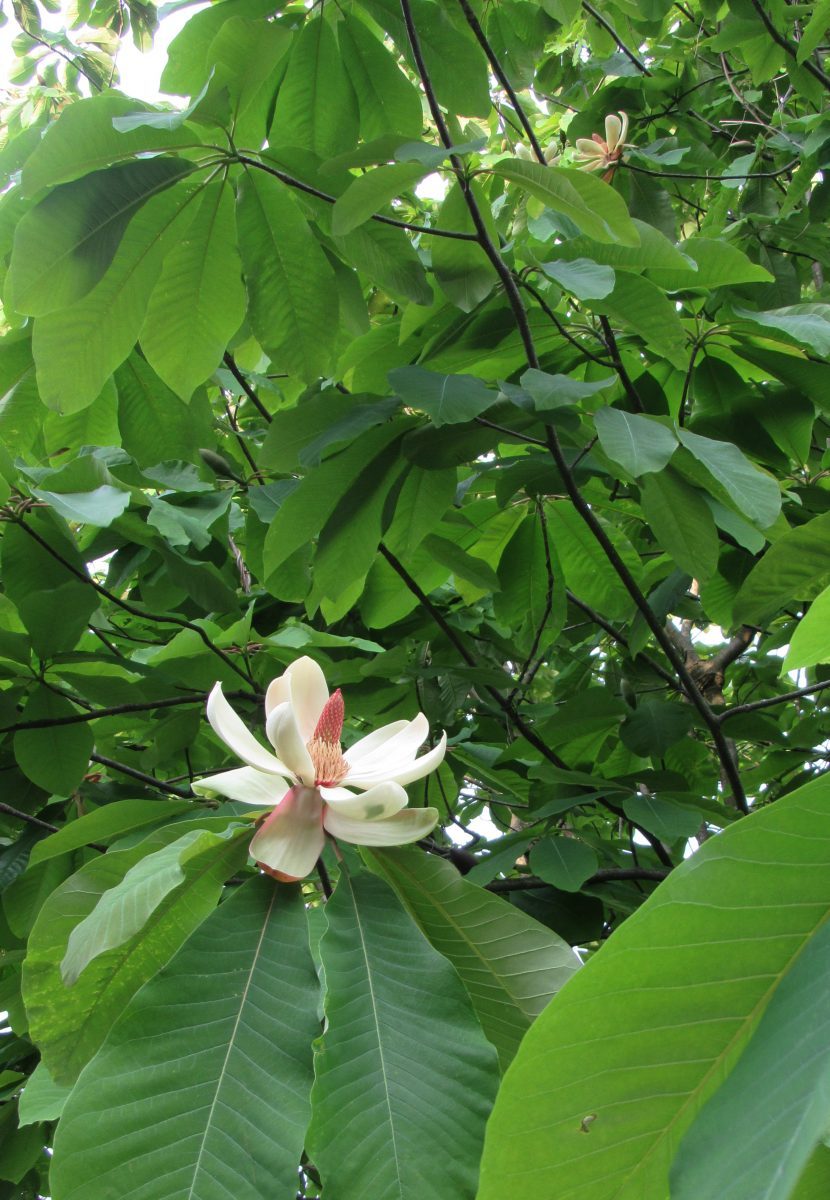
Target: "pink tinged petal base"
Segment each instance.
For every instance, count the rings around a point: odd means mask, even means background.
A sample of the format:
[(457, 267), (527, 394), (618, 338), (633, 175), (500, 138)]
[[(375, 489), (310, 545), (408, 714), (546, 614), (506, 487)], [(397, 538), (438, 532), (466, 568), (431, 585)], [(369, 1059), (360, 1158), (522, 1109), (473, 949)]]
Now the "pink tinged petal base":
[(250, 767), (245, 767), (202, 778), (192, 784), (192, 790), (198, 795), (209, 797), (222, 796), (232, 800), (262, 808), (271, 808), (280, 802), (286, 793), (289, 786), (282, 778), (262, 772)]
[(388, 818), (376, 820), (359, 820), (343, 815), (332, 807), (327, 807), (324, 816), (325, 830), (334, 837), (353, 844), (369, 846), (389, 846), (407, 844), (425, 837), (434, 827), (438, 820), (438, 810), (433, 808), (405, 809)]
[(313, 786), (315, 779), (314, 765), (298, 726), (295, 713), (290, 703), (285, 702), (274, 709), (268, 717), (266, 723), (266, 735), (296, 779), (306, 786)]
[(407, 806), (408, 798), (404, 788), (395, 783), (384, 782), (360, 794), (351, 793), (345, 788), (320, 789), (324, 801), (336, 814), (362, 821), (373, 821), (393, 816)]
[(259, 744), (224, 697), (221, 684), (217, 683), (211, 691), (207, 704), (207, 716), (212, 727), (221, 740), (240, 758), (250, 766), (271, 775), (289, 777), (292, 773), (280, 760)]
[(250, 843), (250, 855), (262, 866), (286, 881), (302, 879), (312, 871), (323, 849), (325, 839), (322, 822), (323, 802), (316, 788), (294, 787), (289, 789), (274, 810), (265, 820)]

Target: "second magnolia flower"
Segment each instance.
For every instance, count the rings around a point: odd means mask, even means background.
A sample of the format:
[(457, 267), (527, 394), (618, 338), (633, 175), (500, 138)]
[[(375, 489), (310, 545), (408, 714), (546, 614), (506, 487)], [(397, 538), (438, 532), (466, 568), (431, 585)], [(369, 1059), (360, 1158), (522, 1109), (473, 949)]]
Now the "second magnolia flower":
[(218, 682), (208, 699), (207, 714), (214, 731), (247, 766), (201, 779), (192, 786), (197, 795), (218, 795), (260, 807), (273, 807), (251, 842), (250, 851), (255, 860), (282, 879), (301, 879), (312, 870), (324, 846), (325, 834), (359, 845), (382, 846), (403, 844), (423, 838), (435, 825), (439, 816), (435, 808), (408, 809), (404, 785), (422, 778), (442, 763), (446, 748), (445, 733), (436, 747), (420, 757), (416, 756), (429, 731), (427, 719), (421, 712), (412, 721), (395, 721), (364, 737), (343, 752), (340, 740), (345, 708), (339, 688), (330, 696), (322, 669), (309, 657), (301, 657), (268, 686), (265, 701), (266, 735), (276, 754), (259, 744), (227, 701)]

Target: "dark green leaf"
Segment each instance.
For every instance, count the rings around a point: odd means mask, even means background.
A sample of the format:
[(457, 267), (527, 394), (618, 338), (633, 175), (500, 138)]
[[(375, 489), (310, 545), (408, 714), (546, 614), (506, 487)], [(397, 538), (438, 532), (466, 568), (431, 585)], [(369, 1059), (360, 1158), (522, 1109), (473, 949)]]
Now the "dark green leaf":
[(326, 909), (327, 927), (320, 946), (326, 982), (326, 1028), (316, 1056), (312, 1122), (307, 1147), (325, 1182), (332, 1179), (342, 1200), (402, 1200), (429, 1195), (432, 1200), (473, 1200), (484, 1128), (498, 1077), (495, 1051), (484, 1038), (457, 974), (417, 931), (384, 882), (366, 874), (351, 877), (344, 872)]
[[(293, 1193), (309, 1110), (308, 1093), (311, 1080), (311, 1042), (317, 1028), (317, 982), (308, 948), (305, 916), (299, 892), (259, 876), (240, 889), (198, 929), (170, 964), (141, 992), (115, 1027), (66, 1106), (56, 1141), (50, 1181), (55, 1200), (89, 1196), (92, 1190), (116, 1188), (122, 1200), (136, 1200), (151, 1193), (159, 1200), (227, 1194), (259, 1200)], [(138, 1040), (142, 1046), (142, 1071), (135, 1072), (131, 1065)]]

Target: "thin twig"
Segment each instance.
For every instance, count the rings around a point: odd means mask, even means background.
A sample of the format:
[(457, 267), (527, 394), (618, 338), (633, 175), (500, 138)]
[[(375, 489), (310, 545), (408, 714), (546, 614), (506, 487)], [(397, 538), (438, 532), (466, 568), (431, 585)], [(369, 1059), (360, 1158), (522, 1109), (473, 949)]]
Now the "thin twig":
[[(633, 867), (635, 868), (607, 868), (599, 870), (581, 885), (581, 890), (587, 887), (615, 881), (638, 880), (651, 880), (659, 882), (668, 877), (671, 869)], [(543, 880), (533, 877), (496, 880), (485, 886), (487, 890), (497, 893), (535, 889), (551, 886)]]
[(718, 715), (718, 720), (722, 723), (734, 717), (786, 703), (820, 692), (830, 687), (830, 679), (786, 693), (753, 702), (736, 705)]
[(645, 75), (652, 74), (649, 69), (622, 40), (608, 20), (601, 14), (586, 0), (582, 0), (582, 7), (611, 37), (619, 49), (640, 72)]
[(44, 821), (37, 817), (19, 810), (3, 802), (0, 802), (0, 812), (30, 825), (36, 828), (39, 828), (51, 833), (57, 832), (59, 827)]
[(181, 628), (189, 629), (197, 634), (208, 649), (224, 662), (231, 670), (253, 686), (253, 678), (242, 669), (223, 651), (213, 643), (201, 627), (187, 619), (172, 615), (162, 615), (143, 610), (117, 596), (66, 559), (33, 529), (17, 516), (16, 522), (20, 528), (75, 577), (89, 586), (119, 608), (141, 619), (176, 625)]
[(515, 112), (524, 129), (533, 150), (538, 160), (542, 165), (546, 165), (545, 156), (515, 91), (505, 73), (476, 16), (467, 0), (458, 0), (467, 22), (489, 61), (492, 72), (509, 98)]
[[(131, 703), (79, 712), (59, 717), (41, 718), (22, 721), (0, 728), (0, 734), (14, 733), (23, 730), (57, 727), (84, 723), (103, 718), (194, 704), (203, 705), (206, 701), (209, 693), (200, 693), (192, 696), (167, 698), (151, 701)], [(226, 697), (230, 699), (252, 699), (250, 692), (226, 692)], [(69, 696), (70, 702), (74, 698)]]
[[(789, 40), (779, 32), (759, 0), (750, 0), (766, 29), (775, 42), (797, 63), (797, 51)], [(809, 57), (798, 65), (809, 72), (815, 78), (820, 81), (825, 88), (830, 90), (830, 77), (809, 59)]]
[(263, 418), (269, 423), (273, 420), (271, 415), (259, 399), (255, 391), (239, 369), (234, 359), (230, 353), (226, 351), (223, 356), (223, 360), (231, 373), (252, 403)]
[[(260, 169), (278, 178), (288, 186), (331, 204), (335, 204), (338, 198), (306, 183), (265, 162), (258, 161), (243, 153), (238, 153), (235, 160), (248, 166)], [(416, 233), (432, 235), (456, 240), (477, 241), (476, 235), (470, 232), (449, 230), (437, 227), (426, 226), (389, 217), (375, 212), (368, 219)]]
[(141, 782), (150, 787), (181, 799), (193, 799), (193, 793), (189, 788), (185, 789), (176, 787), (158, 779), (151, 775), (97, 753), (93, 753), (89, 756), (91, 761)]

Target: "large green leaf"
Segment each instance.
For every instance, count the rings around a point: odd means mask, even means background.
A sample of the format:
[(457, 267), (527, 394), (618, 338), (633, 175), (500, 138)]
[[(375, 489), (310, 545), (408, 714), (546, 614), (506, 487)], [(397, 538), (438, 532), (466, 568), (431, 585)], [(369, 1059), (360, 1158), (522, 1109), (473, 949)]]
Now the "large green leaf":
[(761, 528), (767, 528), (776, 520), (781, 508), (780, 490), (776, 480), (753, 465), (735, 444), (703, 437), (681, 428), (679, 435), (681, 442), (718, 482), (723, 487), (740, 511)]
[(716, 568), (719, 549), (718, 537), (714, 519), (702, 492), (690, 484), (670, 466), (658, 473), (646, 475), (641, 484), (641, 501), (644, 515), (656, 540), (671, 557), (680, 569), (699, 579), (708, 579)]
[(645, 416), (630, 413), (614, 408), (609, 407), (598, 410), (594, 418), (601, 446), (607, 455), (634, 477), (651, 472), (659, 472), (666, 466), (678, 444), (676, 436), (671, 429)]
[(735, 598), (734, 609), (735, 620), (760, 624), (775, 613), (779, 607), (793, 600), (812, 600), (830, 583), (830, 514), (824, 513), (789, 531), (778, 538), (750, 572)]
[(522, 187), (531, 195), (555, 211), (569, 218), (584, 234), (601, 243), (618, 243), (635, 247), (639, 245), (639, 235), (629, 216), (622, 198), (608, 185), (590, 175), (572, 169), (552, 167), (523, 159), (502, 159), (491, 169), (494, 173)]
[(473, 1200), (484, 1127), (497, 1082), (496, 1053), (483, 1036), (455, 970), (422, 937), (385, 883), (365, 873), (352, 877), (343, 870), (335, 894), (326, 906), (327, 926), (320, 948), (326, 983), (326, 1028), (316, 1056), (312, 1122), (307, 1146), (328, 1190), (342, 1200), (424, 1200)]
[(357, 17), (347, 14), (338, 27), (338, 43), (345, 67), (358, 99), (361, 137), (365, 143), (386, 134), (394, 134), (417, 139), (422, 132), (423, 120), (420, 95), (412, 83), (400, 69), (390, 51)]
[[(299, 891), (259, 876), (241, 888), (202, 925), (166, 968), (137, 995), (75, 1087), (61, 1117), (51, 1172), (52, 1196), (57, 1200), (116, 1194), (123, 1200), (153, 1196), (154, 1200), (217, 1200), (222, 1195), (261, 1200), (293, 1196), (308, 1117), (313, 1038), (317, 1028), (318, 985), (310, 955), (305, 914)], [(139, 1070), (135, 1061), (136, 1045), (141, 1045)]]
[(90, 291), (110, 265), (128, 223), (139, 208), (148, 200), (174, 183), (193, 168), (191, 164), (171, 157), (159, 156), (97, 172), (57, 188), (25, 215), (17, 229), (9, 273), (9, 300), (18, 313), (39, 316), (72, 304)]
[(426, 305), (432, 302), (432, 292), (419, 256), (403, 230), (369, 221), (345, 235), (334, 238), (335, 245), (346, 261), (392, 296), (421, 305)]
[(830, 1127), (830, 924), (827, 920), (808, 942), (787, 974), (783, 977), (750, 1042), (731, 1075), (701, 1111), (682, 1141), (671, 1171), (671, 1200), (779, 1200), (787, 1200), (816, 1145)]
[(109, 268), (97, 285), (81, 300), (70, 307), (44, 316), (35, 322), (33, 348), (41, 397), (46, 404), (62, 414), (72, 413), (94, 402), (112, 372), (125, 360), (137, 340), (165, 252), (181, 234), (192, 213), (190, 206), (194, 186), (185, 180), (144, 204), (130, 223)]
[(188, 405), (178, 398), (155, 373), (143, 357), (134, 351), (114, 374), (118, 392), (118, 426), (121, 436), (121, 443), (141, 467), (152, 467), (161, 462), (178, 459), (190, 462), (197, 458), (199, 448), (210, 442), (212, 417), (209, 405), (197, 394)]
[(32, 863), (44, 861), (83, 846), (110, 840), (139, 829), (163, 823), (194, 809), (193, 802), (159, 799), (155, 800), (128, 800), (118, 801), (86, 814), (67, 824), (55, 833), (43, 839), (34, 847), (31, 858)]
[(305, 19), (291, 49), (287, 69), (279, 91), (269, 136), (270, 146), (296, 146), (311, 150), (324, 160), (355, 146), (358, 139), (358, 104), (343, 59), (339, 52), (335, 35), (329, 22), (322, 16)]
[[(25, 520), (45, 546), (14, 524), (7, 525), (2, 540), (2, 568), (5, 593), (14, 603), (38, 653), (44, 655), (73, 648), (98, 604), (98, 599), (92, 587), (83, 581), (85, 566), (62, 521), (43, 511), (30, 513)], [(69, 568), (55, 558), (56, 553), (70, 564)], [(81, 572), (82, 578), (77, 578), (73, 571)]]
[(338, 303), (334, 271), (287, 187), (267, 173), (250, 170), (242, 180), (239, 191), (238, 212), (240, 247), (249, 302), (249, 319), (257, 340), (279, 367), (309, 382), (330, 371), (337, 331)]
[(499, 398), (498, 393), (491, 389), (481, 380), (468, 375), (443, 375), (414, 365), (395, 369), (389, 373), (389, 382), (406, 404), (426, 412), (435, 426), (458, 423), (469, 421), (494, 405)]
[(243, 829), (236, 838), (222, 842), (188, 863), (185, 880), (159, 904), (143, 927), (129, 941), (96, 957), (71, 989), (65, 986), (59, 970), (73, 928), (93, 910), (103, 895), (121, 882), (128, 870), (154, 849), (174, 840), (183, 827), (173, 825), (128, 850), (112, 851), (85, 866), (53, 892), (41, 910), (30, 938), (23, 970), (23, 991), (31, 1034), (56, 1082), (72, 1082), (101, 1045), (108, 1031), (134, 993), (168, 961), (191, 932), (214, 908), (226, 879), (244, 862), (249, 833)]
[(121, 882), (106, 891), (92, 912), (75, 926), (69, 937), (66, 952), (61, 962), (61, 976), (66, 986), (72, 986), (90, 962), (108, 950), (122, 945), (140, 931), (156, 909), (186, 878), (185, 866), (189, 859), (210, 850), (221, 850), (223, 835), (192, 828), (179, 839), (147, 856), (128, 870)]
[(796, 627), (782, 669), (784, 671), (830, 661), (830, 588), (826, 588), (812, 603), (809, 610)]
[(141, 103), (114, 92), (107, 92), (66, 105), (59, 119), (51, 126), (26, 162), (22, 175), (22, 184), (26, 195), (33, 195), (45, 187), (67, 182), (116, 162), (131, 159), (138, 154), (199, 145), (198, 136), (192, 128), (183, 127), (171, 130), (161, 130), (143, 126), (128, 132), (118, 132), (113, 125), (113, 119), (135, 112)]
[(485, 1034), (497, 1049), (502, 1070), (512, 1059), (527, 1028), (578, 967), (580, 962), (566, 942), (524, 912), (461, 876), (448, 861), (408, 847), (369, 852), (370, 865), (386, 878), (432, 945), (452, 963), (464, 983)]
[[(540, 1194), (556, 1194), (565, 1173), (570, 1200), (668, 1200), (668, 1167), (682, 1135), (733, 1064), (787, 972), (830, 910), (830, 779), (821, 777), (711, 838), (652, 894), (562, 991), (532, 1027), (504, 1081), (488, 1130), (482, 1168), (481, 1200), (508, 1195), (530, 1176)], [(528, 1127), (527, 1098), (533, 1096), (534, 1120)]]
[(366, 468), (383, 455), (390, 441), (402, 433), (400, 423), (388, 423), (368, 431), (355, 443), (310, 472), (281, 505), (270, 524), (264, 545), (264, 569), (266, 578), (302, 546), (318, 534), (354, 482)]
[[(436, 279), (442, 290), (450, 301), (465, 312), (470, 312), (490, 294), (498, 279), (494, 267), (477, 241), (438, 237), (432, 240), (432, 264)], [(472, 234), (476, 231), (463, 192), (456, 181), (448, 191), (439, 211), (437, 221), (441, 228)], [(489, 205), (480, 188), (474, 183), (470, 183), (471, 191), (491, 235), (497, 243), (498, 238), (493, 228)]]
[(396, 163), (379, 166), (354, 179), (335, 203), (332, 212), (332, 232), (336, 237), (345, 234), (368, 220), (396, 197), (409, 190), (427, 173), (428, 168), (416, 163)]
[(673, 303), (658, 286), (642, 276), (626, 271), (617, 271), (614, 289), (608, 296), (588, 302), (588, 307), (600, 313), (608, 315), (631, 327), (652, 349), (681, 370), (687, 363), (686, 333)]
[(33, 691), (22, 714), (23, 721), (43, 721), (43, 727), (20, 730), (14, 736), (14, 754), (19, 766), (32, 781), (49, 793), (69, 797), (85, 775), (93, 747), (93, 736), (89, 725), (85, 723), (50, 726), (49, 721), (77, 715), (79, 710), (67, 699), (43, 685)]
[(229, 341), (242, 322), (245, 312), (245, 297), (241, 277), (241, 265), (237, 248), (233, 190), (225, 180), (217, 180), (205, 186), (194, 217), (182, 239), (166, 256), (162, 273), (151, 294), (140, 336), (142, 349), (154, 370), (184, 401), (189, 400), (196, 386), (204, 382), (219, 364)]
[(778, 330), (823, 358), (830, 355), (830, 305), (819, 303), (794, 304), (786, 307), (763, 312), (754, 312), (744, 309), (736, 308), (737, 315), (744, 319), (762, 327)]

